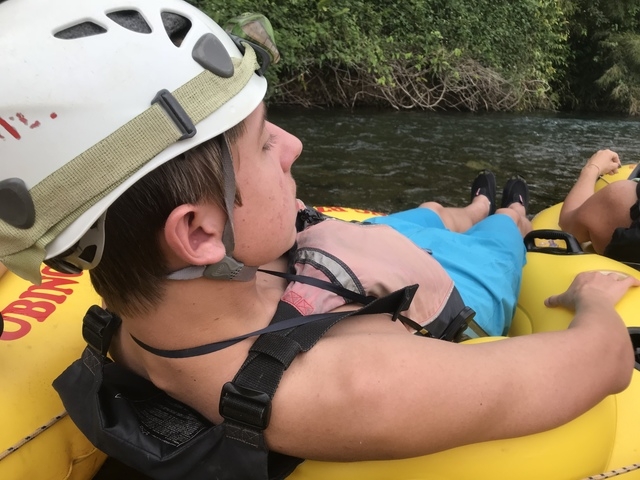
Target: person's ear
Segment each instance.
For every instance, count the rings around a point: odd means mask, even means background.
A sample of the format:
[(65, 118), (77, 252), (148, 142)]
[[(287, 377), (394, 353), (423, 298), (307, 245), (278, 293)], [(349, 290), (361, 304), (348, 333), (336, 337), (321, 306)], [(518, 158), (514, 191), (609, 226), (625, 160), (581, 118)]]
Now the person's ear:
[(164, 233), (165, 241), (174, 254), (190, 265), (208, 265), (222, 260), (226, 253), (222, 238), (225, 222), (225, 218), (218, 208), (212, 206), (184, 204), (175, 208), (168, 217), (165, 223)]

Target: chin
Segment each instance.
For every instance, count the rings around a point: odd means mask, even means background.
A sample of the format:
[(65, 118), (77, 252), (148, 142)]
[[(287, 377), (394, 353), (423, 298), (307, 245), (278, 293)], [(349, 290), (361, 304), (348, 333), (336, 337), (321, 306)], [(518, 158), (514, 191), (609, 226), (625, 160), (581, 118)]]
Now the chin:
[(297, 232), (298, 234), (294, 224), (294, 226), (292, 229), (291, 239), (289, 245), (287, 249), (287, 251), (292, 247), (293, 247), (296, 242), (297, 238)]

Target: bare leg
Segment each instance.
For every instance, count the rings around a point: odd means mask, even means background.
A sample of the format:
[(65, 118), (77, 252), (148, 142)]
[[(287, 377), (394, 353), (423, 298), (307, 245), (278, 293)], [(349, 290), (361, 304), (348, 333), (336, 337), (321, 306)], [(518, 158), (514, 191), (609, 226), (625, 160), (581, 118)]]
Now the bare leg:
[(525, 207), (521, 203), (515, 202), (505, 208), (499, 208), (495, 213), (509, 216), (513, 220), (520, 232), (523, 237), (533, 229), (531, 223), (527, 217)]
[[(444, 207), (440, 204), (436, 202), (427, 202), (420, 205), (421, 208), (428, 208), (438, 214), (447, 229), (460, 233), (465, 232), (474, 225), (488, 216), (489, 208), (489, 200), (485, 197), (479, 194), (470, 205), (461, 208), (453, 207)], [(500, 208), (494, 213), (505, 215), (509, 217), (513, 220), (523, 237), (532, 230), (532, 225), (526, 215), (526, 211), (524, 206), (517, 201), (505, 208)]]
[(488, 216), (490, 207), (489, 199), (483, 195), (477, 195), (470, 204), (465, 207), (444, 207), (440, 204), (436, 202), (427, 202), (420, 205), (421, 208), (427, 208), (435, 212), (441, 219), (447, 229), (456, 232), (461, 233), (467, 230), (480, 221)]
[[(489, 215), (491, 207), (491, 203), (488, 196), (483, 193), (475, 194), (472, 190), (472, 199), (470, 204), (463, 208), (451, 207), (444, 207), (436, 202), (427, 202), (420, 205), (421, 208), (427, 208), (435, 212), (440, 218), (447, 229), (459, 233), (463, 233)], [(526, 215), (526, 204), (528, 204), (528, 192), (526, 182), (521, 178), (517, 180), (510, 180), (507, 184), (513, 183), (519, 187), (514, 190), (513, 185), (507, 190), (503, 191), (503, 196), (512, 197), (512, 203), (505, 205), (494, 213), (505, 215), (512, 219), (523, 237), (532, 230), (532, 226)], [(480, 175), (490, 174), (493, 178), (493, 173), (485, 172)], [(504, 198), (503, 202), (507, 203), (510, 199)]]
[(440, 204), (436, 202), (429, 202), (423, 203), (420, 207), (429, 209), (435, 212), (440, 218), (447, 229), (454, 232), (461, 233), (466, 231), (474, 225), (484, 219), (495, 210), (495, 176), (490, 170), (483, 170), (476, 176), (471, 187), (471, 202), (465, 207), (460, 208), (452, 207), (444, 207)]

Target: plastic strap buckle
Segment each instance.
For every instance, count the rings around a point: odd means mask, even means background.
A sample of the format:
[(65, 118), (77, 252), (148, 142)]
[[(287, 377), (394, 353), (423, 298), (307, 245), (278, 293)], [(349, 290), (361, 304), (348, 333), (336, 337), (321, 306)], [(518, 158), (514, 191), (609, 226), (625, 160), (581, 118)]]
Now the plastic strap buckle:
[(167, 89), (162, 89), (155, 96), (151, 103), (152, 105), (158, 103), (171, 119), (182, 133), (182, 135), (178, 140), (182, 140), (193, 137), (196, 134), (197, 130), (192, 120), (174, 96)]
[(222, 389), (219, 407), (219, 411), (222, 417), (230, 421), (239, 423), (260, 430), (265, 430), (269, 424), (271, 412), (271, 399), (268, 394), (244, 387), (240, 387), (232, 382), (226, 382)]
[(309, 207), (305, 207), (305, 209), (298, 211), (296, 222), (296, 230), (300, 232), (311, 226), (315, 225), (323, 221), (329, 217), (321, 213), (315, 209)]
[(463, 333), (469, 325), (470, 321), (472, 321), (476, 312), (469, 307), (465, 306), (451, 321), (439, 337), (441, 339), (449, 341), (458, 341)]
[(230, 33), (228, 33), (229, 36), (243, 55), (245, 54), (245, 43), (251, 46), (259, 59), (258, 63), (259, 67), (255, 72), (262, 77), (268, 69), (271, 63), (271, 57), (265, 48), (257, 43)]
[(114, 315), (98, 306), (93, 304), (88, 310), (83, 319), (82, 334), (84, 339), (91, 348), (103, 356), (107, 355), (113, 335), (120, 326), (121, 320), (118, 316)]

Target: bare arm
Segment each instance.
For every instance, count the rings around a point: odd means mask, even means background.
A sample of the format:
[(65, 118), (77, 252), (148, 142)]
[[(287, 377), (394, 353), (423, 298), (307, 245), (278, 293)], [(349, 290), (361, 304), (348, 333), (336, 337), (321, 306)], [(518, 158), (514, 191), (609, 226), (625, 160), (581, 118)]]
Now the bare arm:
[(292, 364), (275, 396), (272, 422), (266, 433), (271, 449), (307, 458), (343, 460), (399, 458), (427, 454), (470, 443), (529, 434), (559, 426), (588, 410), (608, 395), (623, 390), (630, 380), (634, 362), (633, 352), (626, 328), (613, 307), (630, 286), (640, 284), (633, 277), (619, 281), (614, 277), (591, 272), (579, 275), (567, 292), (547, 301), (550, 306), (560, 305), (575, 309), (575, 317), (568, 330), (537, 334), (480, 344), (454, 344), (371, 328), (371, 322), (340, 325), (315, 347)]
[(589, 216), (582, 215), (581, 208), (585, 203), (594, 193), (594, 187), (599, 176), (607, 174), (612, 174), (616, 173), (620, 165), (620, 160), (617, 153), (610, 150), (600, 150), (593, 155), (587, 162), (583, 168), (576, 182), (565, 199), (560, 213), (559, 224), (562, 229), (572, 234), (581, 242), (585, 242), (590, 240), (589, 229), (581, 219)]

